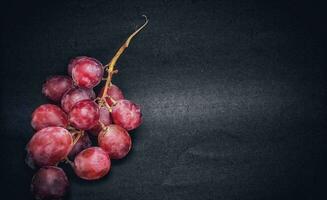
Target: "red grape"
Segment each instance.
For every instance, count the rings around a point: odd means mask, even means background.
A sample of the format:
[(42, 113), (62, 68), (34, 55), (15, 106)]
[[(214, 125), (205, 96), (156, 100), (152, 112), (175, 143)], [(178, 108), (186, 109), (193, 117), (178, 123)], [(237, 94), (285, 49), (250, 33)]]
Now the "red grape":
[(68, 119), (72, 126), (73, 126), (78, 129), (87, 130), (91, 129), (92, 128), (97, 125), (99, 118), (99, 108), (97, 104), (94, 101), (90, 100), (84, 100), (75, 104), (74, 106), (69, 113)]
[(92, 88), (99, 84), (101, 81), (103, 77), (104, 69), (102, 64), (97, 60), (93, 58), (86, 57), (86, 58), (77, 59), (73, 64), (74, 64), (72, 68), (72, 77), (76, 85), (82, 88)]
[(95, 94), (93, 90), (94, 89), (88, 89), (77, 88), (67, 91), (63, 96), (61, 102), (61, 106), (66, 113), (68, 113), (74, 105), (78, 102), (82, 100), (90, 99), (94, 99), (95, 98)]
[(71, 76), (72, 74), (72, 69), (74, 65), (75, 65), (78, 60), (87, 58), (89, 57), (83, 56), (80, 56), (76, 57), (70, 60), (68, 65), (68, 69), (67, 70), (69, 75)]
[(92, 143), (87, 133), (84, 134), (84, 135), (80, 137), (74, 145), (68, 156), (69, 159), (73, 160), (78, 153), (87, 148), (91, 147)]
[(96, 126), (91, 129), (90, 132), (91, 133), (93, 134), (91, 135), (97, 136), (102, 129), (102, 127), (100, 123), (101, 122), (102, 124), (106, 126), (112, 123), (111, 117), (108, 108), (104, 107), (100, 107), (99, 110), (99, 121)]
[[(109, 63), (104, 66), (97, 60), (93, 58), (85, 56), (76, 57), (70, 60), (67, 70), (72, 77), (57, 75), (47, 79), (42, 88), (42, 92), (48, 99), (61, 104), (61, 108), (52, 104), (44, 104), (35, 109), (32, 115), (31, 125), (36, 131), (26, 146), (26, 162), (31, 168), (40, 167), (40, 168), (33, 177), (31, 184), (31, 190), (37, 200), (56, 200), (63, 199), (69, 187), (69, 182), (65, 173), (62, 169), (57, 167), (60, 162), (65, 160), (73, 169), (78, 177), (87, 180), (97, 180), (107, 175), (111, 168), (111, 159), (122, 159), (129, 153), (132, 147), (132, 141), (128, 131), (136, 128), (140, 126), (142, 122), (142, 115), (140, 106), (128, 100), (125, 100), (123, 93), (117, 86), (112, 84), (112, 76), (118, 72), (115, 68), (117, 61), (134, 37), (148, 24), (148, 18), (144, 15), (146, 22), (130, 35), (116, 53)], [(107, 73), (107, 78), (104, 86), (99, 93), (99, 98), (95, 98), (95, 94), (93, 88), (102, 81), (105, 68)], [(86, 131), (90, 132), (97, 137), (99, 147), (92, 147), (92, 143)]]
[(118, 100), (116, 104), (113, 106), (111, 115), (114, 123), (120, 126), (129, 131), (134, 129), (140, 126), (142, 122), (142, 115), (141, 111), (140, 106), (128, 100)]
[[(28, 161), (33, 161), (33, 164), (40, 166), (48, 166), (57, 164), (60, 161), (67, 157), (73, 145), (73, 139), (70, 133), (65, 129), (61, 127), (48, 127), (43, 129), (42, 129), (35, 133), (29, 142), (27, 146), (27, 151)], [(30, 164), (32, 163), (27, 163)]]
[(39, 130), (46, 127), (53, 126), (67, 127), (68, 123), (67, 115), (63, 112), (61, 108), (55, 105), (51, 104), (44, 104), (35, 109), (32, 115), (31, 125), (35, 130)]
[(74, 87), (72, 78), (71, 78), (68, 76), (62, 76), (58, 75), (48, 78), (47, 80), (43, 85), (42, 92), (46, 97), (53, 101), (58, 102), (60, 101), (64, 93), (70, 89)]
[(69, 182), (67, 177), (65, 173), (61, 168), (52, 166), (47, 166), (39, 169), (35, 175), (33, 176), (31, 186), (31, 190), (35, 197), (35, 199), (44, 200), (62, 199), (65, 195), (69, 187)]
[[(112, 86), (108, 87), (107, 92), (107, 96), (110, 96), (113, 100), (117, 101), (118, 100), (124, 99), (124, 97), (123, 93), (116, 85), (112, 84), (110, 85)], [(111, 99), (110, 98), (106, 98), (107, 103), (111, 106), (113, 103)], [(100, 97), (102, 97), (104, 90), (104, 86), (100, 91), (98, 95)]]
[(113, 159), (120, 159), (126, 156), (130, 150), (132, 145), (131, 137), (125, 129), (117, 125), (111, 124), (105, 129), (100, 132), (98, 136), (98, 143), (100, 147), (108, 153), (110, 158)]
[(82, 151), (75, 157), (74, 164), (74, 170), (77, 175), (78, 176), (83, 179), (90, 180), (95, 180), (100, 178), (104, 176), (109, 172), (111, 164), (111, 162), (108, 155), (102, 148), (98, 147), (91, 147)]

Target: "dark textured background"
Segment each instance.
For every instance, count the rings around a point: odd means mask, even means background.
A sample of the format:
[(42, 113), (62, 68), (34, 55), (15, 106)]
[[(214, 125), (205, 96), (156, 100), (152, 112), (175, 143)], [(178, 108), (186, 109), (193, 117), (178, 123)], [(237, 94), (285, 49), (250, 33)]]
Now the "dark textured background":
[(326, 157), (327, 142), (326, 133), (326, 21), (325, 6), (321, 3), (290, 1), (163, 1), (103, 1), (68, 1), (64, 3), (26, 2), (11, 1), (1, 2), (1, 151), (1, 195), (13, 199), (31, 199), (29, 185), (33, 172), (24, 164), (25, 146), (33, 132), (30, 126), (30, 115), (34, 108), (47, 101), (41, 94), (41, 86), (47, 76), (65, 73), (68, 60), (74, 56), (85, 55), (94, 57), (105, 63), (137, 25), (143, 23), (142, 14), (146, 14), (150, 20), (148, 27), (137, 36), (118, 63), (119, 73), (113, 81), (122, 88), (126, 97), (142, 105), (144, 117), (144, 124), (133, 133), (133, 149), (130, 155), (122, 161), (114, 162), (109, 176), (100, 181), (88, 182), (78, 179), (69, 168), (65, 168), (71, 180), (71, 191), (68, 199), (93, 200), (140, 199), (144, 200), (169, 199), (195, 200), (206, 199), (326, 199), (327, 170)]

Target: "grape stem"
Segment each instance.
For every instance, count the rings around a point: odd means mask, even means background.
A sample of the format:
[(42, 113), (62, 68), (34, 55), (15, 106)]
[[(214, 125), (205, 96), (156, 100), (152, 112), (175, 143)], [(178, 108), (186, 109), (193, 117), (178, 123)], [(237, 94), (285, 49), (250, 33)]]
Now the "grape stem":
[(106, 128), (106, 124), (105, 126), (100, 120), (99, 122), (101, 126), (102, 130), (106, 130), (107, 126)]
[(111, 106), (109, 106), (109, 105), (104, 99), (103, 103), (104, 101), (104, 105), (108, 110), (110, 113), (112, 110)]
[(67, 156), (64, 160), (65, 163), (70, 165), (70, 166), (74, 168), (74, 164)]
[(114, 67), (118, 59), (129, 45), (129, 44), (135, 35), (136, 35), (147, 25), (149, 20), (148, 19), (145, 15), (141, 15), (145, 18), (145, 23), (129, 36), (125, 42), (119, 49), (111, 60), (107, 66), (108, 66), (107, 70), (108, 74), (105, 85), (103, 93), (101, 97), (104, 101), (107, 93), (108, 87), (110, 87), (111, 83), (112, 76), (115, 72), (114, 71)]
[(73, 134), (73, 145), (75, 145), (80, 138), (84, 135), (84, 130), (80, 131), (78, 131)]

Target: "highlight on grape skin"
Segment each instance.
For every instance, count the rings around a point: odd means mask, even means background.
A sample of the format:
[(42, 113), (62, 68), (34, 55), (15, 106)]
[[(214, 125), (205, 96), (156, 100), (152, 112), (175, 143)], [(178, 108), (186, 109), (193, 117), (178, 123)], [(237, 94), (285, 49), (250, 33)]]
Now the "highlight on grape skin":
[(72, 77), (76, 85), (82, 88), (87, 88), (89, 89), (94, 87), (100, 83), (102, 79), (104, 71), (103, 66), (99, 61), (93, 58), (85, 57), (86, 58), (82, 58), (75, 61), (73, 66), (72, 69)]
[(32, 114), (31, 126), (36, 130), (40, 130), (40, 129), (48, 127), (53, 126), (67, 127), (68, 123), (68, 119), (67, 116), (61, 108), (55, 105), (51, 104), (44, 104), (36, 108)]
[(74, 88), (73, 81), (71, 77), (67, 76), (56, 75), (49, 78), (46, 81), (43, 85), (42, 90), (42, 92), (46, 97), (55, 102), (59, 102), (61, 99), (64, 93), (73, 88)]
[(78, 129), (84, 130), (88, 130), (92, 128), (98, 124), (100, 114), (99, 113), (99, 108), (97, 104), (94, 101), (90, 100), (84, 100), (75, 104), (74, 106), (69, 113), (68, 118), (69, 121), (72, 126)]
[(77, 176), (78, 176), (83, 179), (88, 180), (95, 180), (101, 178), (106, 175), (107, 175), (109, 171), (111, 166), (111, 162), (108, 155), (102, 148), (98, 147), (91, 147), (82, 151), (75, 157), (74, 164), (74, 170)]
[(73, 58), (70, 60), (68, 65), (67, 70), (68, 75), (72, 76), (72, 69), (77, 62), (77, 61), (81, 59), (88, 58), (87, 56), (78, 56), (74, 58)]
[[(136, 128), (140, 126), (142, 122), (142, 116), (140, 107), (131, 101), (125, 99), (123, 92), (118, 86), (112, 83), (112, 77), (119, 72), (115, 68), (118, 59), (129, 45), (131, 41), (149, 22), (145, 15), (145, 23), (132, 33), (118, 50), (111, 60), (107, 65), (102, 65), (101, 62), (94, 58), (86, 56), (79, 56), (71, 59), (68, 64), (67, 69), (67, 73), (71, 76), (57, 75), (51, 77), (46, 80), (42, 87), (42, 92), (50, 101), (61, 105), (47, 104), (41, 105), (34, 110), (32, 114), (31, 125), (36, 132), (31, 138), (26, 147), (26, 164), (33, 169), (38, 169), (31, 182), (31, 191), (36, 199), (63, 199), (68, 190), (69, 182), (65, 173), (59, 166), (63, 164), (69, 164), (77, 176), (85, 180), (97, 180), (107, 175), (111, 168), (111, 159), (121, 159), (127, 156), (131, 149), (132, 145), (132, 141), (128, 131)], [(104, 80), (104, 84), (97, 98), (93, 89)], [(92, 142), (88, 134), (91, 134), (98, 138), (98, 146), (92, 146)]]
[(73, 139), (70, 133), (65, 129), (61, 127), (48, 127), (43, 129), (42, 129), (35, 133), (29, 142), (26, 149), (27, 151), (27, 155), (29, 158), (35, 165), (40, 167), (45, 166), (50, 166), (55, 165), (59, 162), (66, 158), (71, 150), (73, 145)]
[(132, 143), (131, 138), (127, 131), (123, 128), (117, 125), (113, 124), (107, 127), (99, 133), (98, 138), (98, 143), (100, 147), (106, 151), (109, 155), (111, 159), (121, 159), (125, 157), (129, 152), (132, 146)]
[(118, 100), (114, 106), (113, 106), (111, 115), (114, 123), (121, 126), (122, 127), (129, 131), (135, 129), (141, 125), (142, 121), (142, 115), (141, 111), (140, 106), (128, 100)]
[(88, 99), (93, 99), (95, 98), (95, 94), (93, 90), (94, 89), (85, 89), (79, 88), (75, 88), (66, 92), (63, 96), (61, 100), (61, 106), (63, 110), (67, 113), (71, 110), (74, 105), (80, 101)]

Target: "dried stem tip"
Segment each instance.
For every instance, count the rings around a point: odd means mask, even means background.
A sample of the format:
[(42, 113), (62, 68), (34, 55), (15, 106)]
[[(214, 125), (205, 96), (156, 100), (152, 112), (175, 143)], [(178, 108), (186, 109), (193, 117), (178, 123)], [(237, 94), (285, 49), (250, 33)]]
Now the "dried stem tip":
[(122, 54), (124, 51), (129, 45), (129, 44), (135, 35), (136, 35), (147, 25), (149, 20), (148, 19), (145, 15), (141, 15), (145, 18), (145, 23), (129, 36), (125, 42), (119, 49), (111, 60), (108, 65), (108, 77), (106, 80), (105, 87), (101, 98), (103, 98), (106, 96), (108, 88), (111, 83), (111, 79), (113, 74), (114, 68), (115, 65), (118, 59)]

